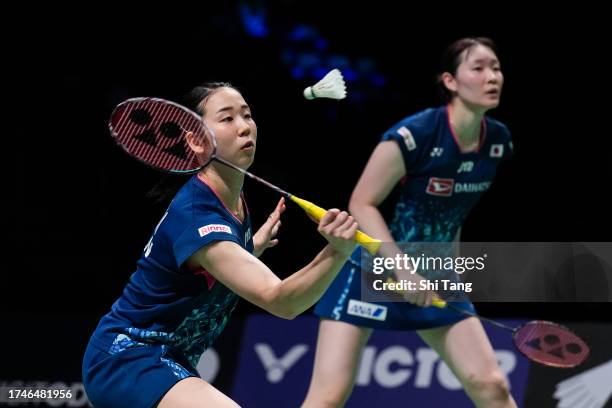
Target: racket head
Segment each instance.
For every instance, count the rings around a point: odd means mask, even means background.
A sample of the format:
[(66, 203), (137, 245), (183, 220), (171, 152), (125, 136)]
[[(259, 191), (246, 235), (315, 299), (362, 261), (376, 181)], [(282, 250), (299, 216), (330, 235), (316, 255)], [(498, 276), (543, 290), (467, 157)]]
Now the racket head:
[[(216, 140), (211, 130), (206, 127), (201, 116), (182, 106), (173, 102), (157, 98), (140, 97), (128, 99), (122, 102), (113, 110), (108, 124), (111, 135), (119, 146), (132, 157), (156, 169), (175, 174), (187, 174), (196, 172), (210, 163), (216, 152)], [(186, 136), (190, 131), (193, 135), (192, 142), (201, 148), (197, 154), (187, 143)]]
[(562, 368), (569, 368), (577, 366), (583, 363), (588, 357), (590, 353), (590, 348), (587, 343), (571, 330), (564, 326), (553, 322), (537, 320), (529, 322), (517, 328), (513, 335), (513, 341), (518, 350), (528, 358), (533, 361), (548, 366)]

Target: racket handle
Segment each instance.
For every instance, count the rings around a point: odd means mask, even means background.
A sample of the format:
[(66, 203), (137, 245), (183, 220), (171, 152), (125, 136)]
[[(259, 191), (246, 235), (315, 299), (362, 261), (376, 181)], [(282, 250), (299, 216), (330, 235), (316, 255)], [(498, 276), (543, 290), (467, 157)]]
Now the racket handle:
[[(297, 204), (308, 214), (318, 221), (326, 214), (327, 210), (324, 209), (318, 206), (313, 203), (292, 195), (289, 198)], [(371, 237), (361, 231), (357, 230), (354, 239), (372, 255), (376, 254), (381, 245), (381, 241)]]
[[(432, 301), (432, 306), (442, 309), (446, 307), (447, 305), (446, 301), (443, 300), (438, 298), (434, 298)], [(389, 283), (397, 283), (393, 278), (389, 277), (388, 277), (386, 282)], [(400, 289), (394, 289), (395, 292), (403, 295), (405, 291)]]
[(442, 309), (446, 307), (447, 305), (446, 301), (437, 298), (432, 300), (432, 306), (434, 306)]

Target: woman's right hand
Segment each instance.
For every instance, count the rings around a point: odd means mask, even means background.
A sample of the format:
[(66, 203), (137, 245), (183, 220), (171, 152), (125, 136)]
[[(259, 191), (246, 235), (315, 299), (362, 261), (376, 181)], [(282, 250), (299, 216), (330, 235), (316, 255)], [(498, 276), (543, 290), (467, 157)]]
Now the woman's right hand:
[(415, 290), (411, 290), (403, 291), (403, 297), (409, 302), (418, 306), (423, 307), (427, 307), (432, 305), (434, 299), (440, 299), (440, 297), (435, 291), (431, 290), (421, 289), (421, 283), (427, 279), (417, 273), (412, 273), (408, 278), (404, 277), (402, 279), (408, 280), (414, 283)]
[(347, 257), (352, 253), (356, 245), (355, 236), (358, 226), (353, 217), (346, 212), (335, 209), (330, 209), (319, 221), (317, 230), (329, 243), (332, 248), (336, 251)]

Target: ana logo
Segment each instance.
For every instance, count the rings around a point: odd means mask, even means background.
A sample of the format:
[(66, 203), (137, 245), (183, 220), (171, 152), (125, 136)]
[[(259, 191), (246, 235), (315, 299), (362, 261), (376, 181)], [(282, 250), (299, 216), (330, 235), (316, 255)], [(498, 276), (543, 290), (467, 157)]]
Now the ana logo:
[(472, 161), (465, 161), (461, 163), (457, 171), (457, 173), (471, 172), (472, 171), (474, 166), (474, 162)]
[(222, 224), (210, 224), (199, 228), (198, 231), (200, 236), (203, 237), (208, 234), (214, 232), (220, 232), (229, 233), (231, 234), (232, 232), (230, 227)]
[(347, 314), (365, 318), (382, 321), (386, 320), (387, 312), (387, 307), (365, 302), (350, 299), (347, 310)]
[(283, 379), (285, 374), (308, 350), (308, 346), (305, 344), (299, 344), (292, 347), (284, 356), (277, 358), (269, 344), (263, 343), (257, 343), (254, 347), (259, 358), (266, 371), (268, 380), (272, 383), (278, 383)]
[(490, 153), (490, 157), (498, 158), (502, 157), (504, 151), (504, 147), (503, 144), (492, 144), (491, 146)]
[(406, 146), (409, 151), (415, 150), (417, 146), (413, 136), (409, 129), (405, 128), (407, 127), (401, 126), (397, 131), (398, 134), (404, 138), (404, 141)]
[(432, 157), (441, 157), (441, 156), (443, 153), (443, 148), (439, 147), (434, 147), (431, 152), (430, 155)]
[(432, 195), (441, 196), (451, 196), (453, 191), (454, 181), (453, 179), (445, 179), (433, 177), (429, 178), (429, 183), (425, 192)]

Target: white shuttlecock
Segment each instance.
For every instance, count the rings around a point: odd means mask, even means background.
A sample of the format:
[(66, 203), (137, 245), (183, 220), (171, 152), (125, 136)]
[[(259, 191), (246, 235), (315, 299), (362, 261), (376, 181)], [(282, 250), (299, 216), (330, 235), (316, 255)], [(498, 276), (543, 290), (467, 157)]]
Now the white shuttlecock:
[(557, 384), (554, 396), (558, 401), (557, 408), (580, 408), (584, 407), (593, 408), (603, 408), (607, 401), (612, 395), (612, 381), (609, 380), (612, 376), (612, 359), (606, 363), (602, 364), (563, 381)]
[(304, 97), (309, 100), (317, 98), (321, 98), (342, 99), (346, 97), (346, 87), (345, 82), (341, 73), (338, 69), (334, 69), (326, 74), (319, 82), (312, 86), (306, 88), (303, 93)]

